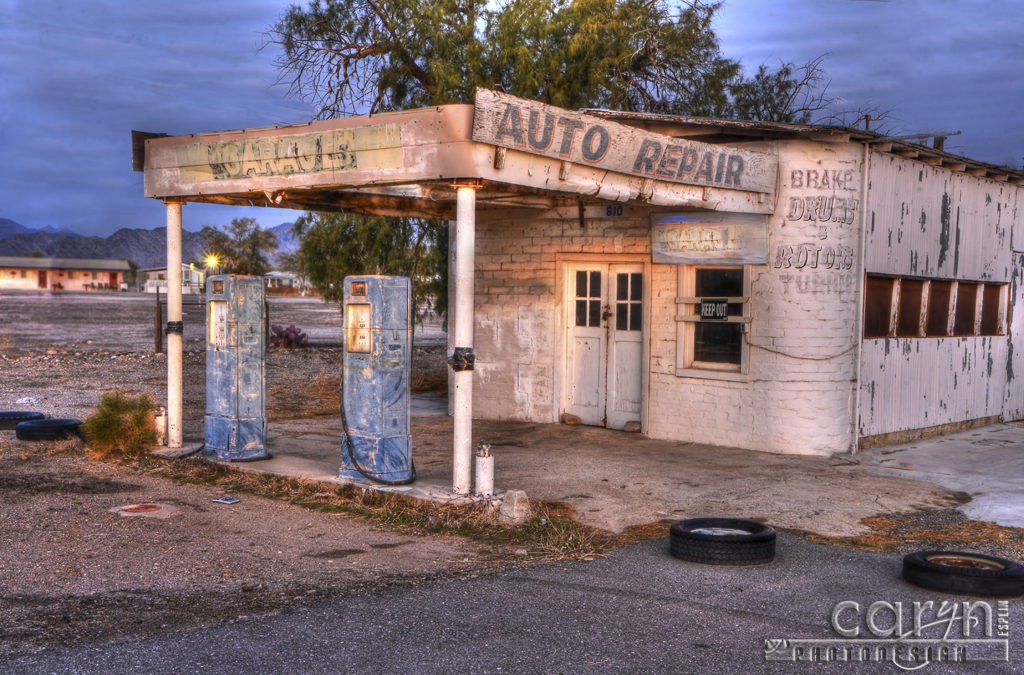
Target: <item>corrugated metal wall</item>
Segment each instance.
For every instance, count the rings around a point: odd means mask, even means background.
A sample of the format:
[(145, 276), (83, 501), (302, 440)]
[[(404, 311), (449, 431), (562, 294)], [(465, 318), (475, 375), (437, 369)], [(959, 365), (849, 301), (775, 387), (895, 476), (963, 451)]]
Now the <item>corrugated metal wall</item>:
[(999, 415), (1002, 411), (1006, 381), (1006, 359), (1007, 341), (1004, 336), (988, 337), (903, 339), (899, 338), (864, 340), (861, 400), (861, 435), (866, 436), (935, 426), (955, 422)]
[(868, 273), (982, 281), (1009, 282), (1011, 273), (1011, 233), (1019, 187), (927, 165), (888, 154), (873, 153), (871, 157), (868, 196), (867, 244), (865, 264)]
[[(1017, 186), (955, 172), (876, 151), (871, 157), (867, 206), (865, 272), (869, 274), (1009, 283), (1013, 272), (1012, 240), (1019, 240), (1021, 226), (1015, 224), (1020, 190)], [(1006, 396), (1008, 337), (993, 337), (868, 339), (863, 342), (861, 379), (860, 435), (867, 436), (927, 427), (1002, 414)]]

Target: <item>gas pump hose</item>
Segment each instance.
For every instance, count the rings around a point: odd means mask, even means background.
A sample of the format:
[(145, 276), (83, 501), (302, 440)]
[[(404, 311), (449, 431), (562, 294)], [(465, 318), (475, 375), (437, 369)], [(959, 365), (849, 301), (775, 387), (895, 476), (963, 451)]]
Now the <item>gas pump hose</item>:
[(341, 390), (342, 394), (341, 407), (341, 417), (345, 450), (350, 463), (361, 475), (369, 480), (385, 485), (405, 485), (414, 482), (416, 478), (416, 472), (414, 460), (410, 456), (411, 474), (408, 479), (398, 480), (388, 480), (372, 474), (363, 467), (355, 457), (354, 446), (348, 431), (347, 417), (345, 412), (346, 404), (344, 398), (345, 386), (344, 388), (345, 372), (345, 368), (343, 365), (341, 377)]

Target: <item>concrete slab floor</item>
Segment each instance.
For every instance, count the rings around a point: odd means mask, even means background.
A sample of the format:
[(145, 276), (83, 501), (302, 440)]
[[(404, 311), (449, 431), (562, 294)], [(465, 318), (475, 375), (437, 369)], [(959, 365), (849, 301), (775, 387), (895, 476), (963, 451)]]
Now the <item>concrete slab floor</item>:
[(919, 440), (909, 443), (872, 449), (858, 455), (869, 471), (876, 474), (917, 479), (969, 494), (972, 500), (959, 508), (970, 518), (993, 522), (1006, 526), (1024, 528), (1024, 425), (1019, 423), (993, 425), (981, 428)]
[[(578, 521), (616, 533), (634, 525), (707, 516), (754, 518), (778, 526), (834, 536), (848, 536), (868, 531), (861, 520), (876, 514), (959, 506), (961, 485), (932, 485), (933, 474), (913, 474), (889, 461), (870, 462), (866, 455), (827, 457), (783, 455), (646, 438), (639, 435), (593, 427), (476, 420), (473, 427), (473, 441), (490, 443), (495, 462), (495, 489), (522, 489), (532, 498), (565, 501), (575, 508)], [(338, 417), (273, 422), (269, 426), (270, 459), (236, 464), (240, 468), (337, 483), (341, 448), (341, 425)], [(412, 486), (385, 489), (429, 499), (452, 500), (452, 423), (442, 397), (429, 404), (420, 399), (412, 416), (413, 452), (418, 478)], [(965, 460), (972, 468), (987, 465), (979, 458), (994, 446), (985, 433), (968, 444), (974, 460)], [(1019, 469), (1010, 475), (1024, 475)]]

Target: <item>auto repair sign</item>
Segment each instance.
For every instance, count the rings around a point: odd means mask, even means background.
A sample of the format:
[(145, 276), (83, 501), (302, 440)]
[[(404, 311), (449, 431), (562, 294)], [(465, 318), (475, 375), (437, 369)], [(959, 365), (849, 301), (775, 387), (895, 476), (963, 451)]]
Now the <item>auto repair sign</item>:
[(478, 142), (650, 179), (691, 185), (767, 193), (772, 193), (776, 182), (777, 160), (771, 155), (728, 146), (702, 143), (649, 132), (626, 125), (485, 89), (477, 89), (476, 96), (472, 139)]

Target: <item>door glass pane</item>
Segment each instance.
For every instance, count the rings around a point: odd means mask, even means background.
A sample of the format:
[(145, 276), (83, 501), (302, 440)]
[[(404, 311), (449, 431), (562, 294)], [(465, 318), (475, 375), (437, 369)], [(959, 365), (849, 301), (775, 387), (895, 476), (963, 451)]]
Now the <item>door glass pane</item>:
[(581, 270), (576, 272), (576, 297), (587, 297), (587, 273)]
[(600, 326), (601, 318), (601, 304), (599, 298), (598, 300), (589, 300), (589, 320), (588, 325), (591, 327), (596, 327)]
[(642, 329), (642, 317), (641, 310), (642, 306), (641, 303), (631, 303), (630, 313), (629, 330), (634, 331), (638, 331)]
[(632, 273), (631, 278), (630, 299), (638, 301), (642, 300), (642, 274), (638, 273)]
[(587, 326), (587, 300), (576, 300), (576, 309), (575, 326)]
[(601, 282), (601, 271), (590, 271), (590, 280), (589, 297), (594, 298), (600, 298), (602, 285)]
[(616, 304), (616, 330), (629, 330), (629, 303), (621, 302)]
[(617, 278), (617, 290), (616, 299), (620, 301), (629, 299), (629, 275), (624, 273), (616, 274)]

